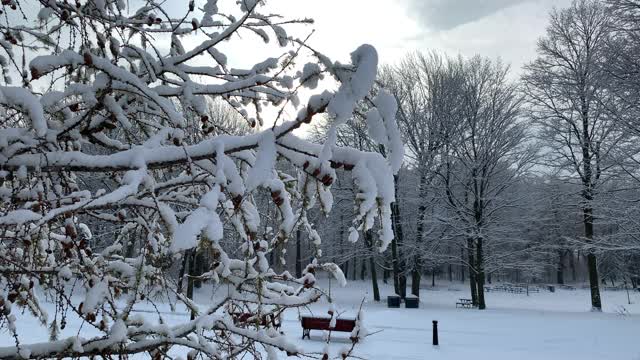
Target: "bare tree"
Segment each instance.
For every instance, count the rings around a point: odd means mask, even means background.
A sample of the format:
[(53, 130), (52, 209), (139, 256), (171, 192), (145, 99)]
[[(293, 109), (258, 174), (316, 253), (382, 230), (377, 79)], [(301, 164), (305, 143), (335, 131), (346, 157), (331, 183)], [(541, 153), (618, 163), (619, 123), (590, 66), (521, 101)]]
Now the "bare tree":
[(608, 10), (611, 14), (610, 31), (611, 35), (607, 40), (607, 58), (605, 69), (609, 78), (611, 91), (617, 95), (619, 106), (615, 115), (635, 132), (640, 134), (640, 124), (638, 120), (640, 111), (640, 61), (637, 56), (640, 49), (640, 4), (639, 0), (607, 0)]
[(423, 237), (426, 231), (425, 224), (429, 205), (435, 201), (434, 193), (428, 190), (435, 178), (436, 170), (442, 164), (440, 155), (447, 141), (447, 133), (456, 125), (455, 110), (461, 99), (460, 90), (462, 86), (462, 61), (459, 57), (452, 59), (433, 53), (427, 55), (416, 53), (408, 56), (396, 66), (386, 68), (382, 77), (384, 84), (395, 96), (399, 105), (397, 119), (407, 147), (407, 163), (418, 176), (418, 182), (416, 192), (418, 202), (414, 251), (410, 260), (412, 284), (411, 291), (413, 295), (419, 296), (420, 279), (424, 266)]
[(470, 287), (473, 301), (481, 310), (486, 307), (484, 296), (486, 247), (491, 240), (489, 229), (500, 211), (511, 204), (503, 196), (526, 171), (530, 165), (534, 153), (526, 140), (525, 124), (520, 115), (521, 98), (515, 84), (508, 80), (508, 68), (500, 62), (494, 62), (477, 56), (464, 62), (464, 81), (461, 89), (462, 101), (452, 115), (459, 119), (458, 125), (449, 133), (446, 151), (443, 155), (443, 165), (438, 172), (444, 191), (445, 202), (452, 211), (453, 217), (448, 223), (465, 239), (470, 277)]
[[(525, 67), (524, 86), (531, 109), (531, 117), (541, 125), (540, 137), (548, 149), (546, 165), (555, 167), (567, 181), (577, 180), (581, 187), (582, 202), (580, 206), (583, 215), (584, 241), (590, 244), (594, 237), (594, 198), (616, 163), (616, 150), (623, 148), (628, 137), (615, 116), (617, 105), (614, 93), (608, 89), (609, 80), (605, 65), (608, 58), (606, 52), (612, 24), (611, 17), (602, 2), (589, 0), (580, 0), (573, 3), (569, 8), (552, 12), (546, 35), (538, 42), (538, 58)], [(598, 311), (602, 308), (599, 287), (596, 255), (592, 251), (587, 254), (592, 308)]]

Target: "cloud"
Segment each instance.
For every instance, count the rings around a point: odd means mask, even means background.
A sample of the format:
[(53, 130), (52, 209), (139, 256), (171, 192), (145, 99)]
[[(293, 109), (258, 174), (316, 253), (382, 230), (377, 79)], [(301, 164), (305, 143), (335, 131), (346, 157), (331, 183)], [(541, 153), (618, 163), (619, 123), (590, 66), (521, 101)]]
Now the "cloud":
[(505, 8), (520, 4), (530, 0), (408, 0), (409, 15), (417, 19), (420, 25), (431, 30), (440, 31), (445, 31), (450, 30), (462, 25), (473, 22), (500, 11)]

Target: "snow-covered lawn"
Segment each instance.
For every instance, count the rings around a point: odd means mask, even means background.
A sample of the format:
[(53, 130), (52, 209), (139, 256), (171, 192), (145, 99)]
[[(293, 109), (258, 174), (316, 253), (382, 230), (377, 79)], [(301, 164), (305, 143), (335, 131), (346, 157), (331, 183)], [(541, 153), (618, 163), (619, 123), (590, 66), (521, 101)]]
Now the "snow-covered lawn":
[[(489, 359), (493, 360), (512, 359), (519, 360), (538, 359), (619, 359), (640, 360), (640, 293), (631, 293), (632, 305), (628, 305), (626, 291), (603, 291), (604, 313), (591, 313), (588, 290), (558, 290), (554, 293), (543, 291), (528, 295), (523, 294), (487, 293), (488, 310), (483, 311), (455, 308), (455, 302), (460, 298), (468, 298), (468, 289), (459, 283), (434, 290), (422, 289), (420, 309), (387, 309), (385, 300), (379, 304), (369, 301), (365, 304), (365, 324), (369, 332), (382, 331), (368, 337), (358, 349), (358, 355), (373, 359)], [(355, 309), (359, 299), (370, 290), (370, 282), (350, 282), (347, 289), (333, 289), (336, 302), (345, 308)], [(432, 320), (438, 320), (440, 346), (436, 349), (432, 345)], [(301, 332), (293, 317), (284, 325), (291, 333)], [(312, 332), (312, 342), (305, 339), (304, 343), (318, 342), (318, 351), (320, 347), (321, 332)], [(384, 285), (382, 289), (383, 301), (392, 290)], [(347, 338), (348, 334), (338, 333), (334, 336)]]
[[(385, 296), (392, 293), (391, 287), (381, 284), (382, 303), (372, 302), (369, 282), (350, 282), (346, 288), (339, 288), (334, 281), (330, 291), (338, 308), (354, 314), (364, 296), (365, 326), (371, 335), (358, 345), (356, 354), (364, 358), (377, 359), (421, 360), (426, 359), (483, 359), (500, 360), (505, 359), (526, 360), (577, 359), (584, 360), (593, 359), (640, 360), (640, 292), (631, 293), (631, 305), (627, 305), (627, 294), (623, 291), (603, 291), (604, 313), (589, 312), (589, 290), (581, 290), (532, 293), (528, 296), (524, 294), (487, 293), (488, 310), (455, 309), (457, 298), (468, 297), (467, 288), (460, 284), (442, 285), (435, 289), (422, 289), (420, 309), (387, 309)], [(292, 311), (284, 315), (283, 327), (289, 336), (310, 351), (321, 351), (324, 346), (321, 331), (312, 331), (310, 340), (301, 340), (302, 331), (296, 313)], [(45, 341), (48, 336), (29, 315), (21, 315), (18, 328), (30, 331), (30, 342)], [(331, 350), (333, 355), (349, 344), (349, 333), (334, 333)], [(440, 345), (437, 349), (432, 346), (432, 320), (438, 320)], [(188, 317), (182, 308), (175, 314), (162, 314), (168, 323)], [(325, 315), (329, 306), (325, 303), (319, 303), (306, 310)], [(197, 295), (197, 301), (205, 304), (211, 296), (210, 290), (203, 290)], [(12, 345), (12, 339), (4, 331), (0, 336), (0, 346)], [(81, 336), (88, 337), (96, 333), (85, 325)], [(141, 312), (144, 316), (155, 317), (152, 313)], [(75, 335), (64, 330), (62, 336)]]

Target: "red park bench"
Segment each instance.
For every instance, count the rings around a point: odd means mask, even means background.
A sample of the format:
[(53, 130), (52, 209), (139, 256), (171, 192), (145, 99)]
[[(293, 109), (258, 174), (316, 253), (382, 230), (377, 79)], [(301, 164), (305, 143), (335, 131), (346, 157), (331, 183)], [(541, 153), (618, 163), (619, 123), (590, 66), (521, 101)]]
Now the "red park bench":
[(336, 319), (335, 326), (334, 328), (330, 328), (331, 319), (328, 317), (304, 316), (304, 314), (301, 318), (301, 323), (303, 330), (303, 334), (302, 339), (306, 338), (310, 339), (310, 330), (323, 330), (343, 332), (352, 332), (355, 327), (356, 323), (356, 319), (352, 319), (340, 318)]

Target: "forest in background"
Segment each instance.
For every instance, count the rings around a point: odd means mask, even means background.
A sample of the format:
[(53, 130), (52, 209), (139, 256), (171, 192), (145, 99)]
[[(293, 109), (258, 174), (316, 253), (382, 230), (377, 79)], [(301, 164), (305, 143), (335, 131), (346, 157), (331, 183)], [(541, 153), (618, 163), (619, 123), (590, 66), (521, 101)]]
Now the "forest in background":
[[(363, 242), (349, 243), (354, 190), (350, 179), (339, 175), (333, 187), (335, 205), (328, 218), (318, 212), (311, 218), (322, 239), (322, 256), (340, 265), (349, 279), (372, 279), (375, 290), (377, 281), (393, 282), (399, 295), (418, 294), (420, 285), (435, 284), (437, 280), (469, 282), (474, 303), (484, 307), (483, 287), (495, 281), (543, 284), (587, 284), (592, 290), (592, 306), (600, 309), (599, 286), (640, 288), (639, 166), (640, 130), (640, 81), (639, 42), (640, 1), (616, 0), (605, 3), (601, 1), (577, 1), (568, 9), (558, 9), (550, 14), (547, 34), (538, 42), (537, 55), (521, 70), (522, 76), (514, 80), (513, 69), (500, 61), (478, 56), (470, 58), (435, 52), (418, 52), (407, 55), (401, 62), (382, 68), (377, 85), (390, 90), (399, 104), (397, 119), (406, 150), (405, 165), (395, 178), (396, 202), (392, 205), (395, 235), (391, 250), (381, 254), (373, 247), (373, 234), (365, 234)], [(368, 124), (366, 105), (338, 133), (338, 144), (385, 154)], [(301, 271), (302, 265), (318, 254), (303, 230), (287, 248), (287, 269)], [(321, 141), (329, 127), (329, 123), (315, 127), (309, 136)]]

